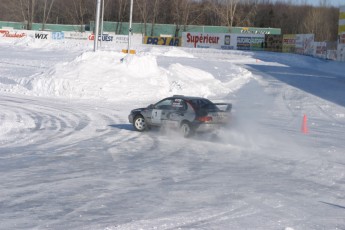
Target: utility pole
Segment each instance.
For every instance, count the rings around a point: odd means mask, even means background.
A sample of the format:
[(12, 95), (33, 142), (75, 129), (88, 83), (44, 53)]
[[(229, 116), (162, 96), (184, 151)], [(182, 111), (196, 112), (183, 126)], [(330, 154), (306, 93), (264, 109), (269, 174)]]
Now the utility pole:
[(130, 17), (129, 28), (128, 43), (128, 47), (127, 52), (130, 53), (131, 44), (132, 28), (132, 22), (133, 6), (133, 0), (131, 0), (130, 9)]
[(104, 27), (104, 0), (102, 0), (102, 4), (101, 8), (102, 6), (101, 17), (101, 35), (100, 46), (102, 46), (103, 37)]
[(101, 0), (97, 0), (96, 16), (95, 23), (94, 40), (94, 52), (96, 52), (98, 47), (98, 42), (99, 26), (100, 12), (101, 4)]

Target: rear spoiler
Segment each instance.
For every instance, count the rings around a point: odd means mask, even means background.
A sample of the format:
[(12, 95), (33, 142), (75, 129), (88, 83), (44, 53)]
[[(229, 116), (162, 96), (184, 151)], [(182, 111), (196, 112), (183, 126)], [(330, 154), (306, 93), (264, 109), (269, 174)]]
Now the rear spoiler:
[(226, 112), (230, 112), (232, 108), (232, 104), (230, 103), (214, 103), (221, 111)]

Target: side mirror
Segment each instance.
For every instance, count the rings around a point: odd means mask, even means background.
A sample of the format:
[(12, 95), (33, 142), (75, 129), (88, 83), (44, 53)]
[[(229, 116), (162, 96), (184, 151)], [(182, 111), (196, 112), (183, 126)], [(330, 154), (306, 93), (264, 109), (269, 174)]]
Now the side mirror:
[(151, 109), (155, 108), (154, 107), (154, 106), (155, 105), (151, 104), (146, 108)]

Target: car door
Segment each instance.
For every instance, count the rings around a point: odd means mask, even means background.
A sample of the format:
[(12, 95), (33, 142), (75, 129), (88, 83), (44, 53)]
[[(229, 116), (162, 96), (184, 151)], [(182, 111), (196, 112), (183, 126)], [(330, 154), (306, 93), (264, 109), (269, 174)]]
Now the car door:
[(178, 123), (178, 124), (184, 119), (187, 108), (187, 104), (184, 100), (179, 98), (175, 98), (172, 103), (172, 109), (168, 112), (170, 112), (167, 117), (168, 120), (173, 121), (177, 121)]
[(163, 99), (163, 100), (155, 104), (152, 110), (151, 115), (151, 122), (152, 124), (157, 126), (161, 126), (163, 121), (168, 119), (167, 117), (170, 112), (171, 112), (172, 108), (173, 99), (171, 98), (166, 98), (168, 99)]

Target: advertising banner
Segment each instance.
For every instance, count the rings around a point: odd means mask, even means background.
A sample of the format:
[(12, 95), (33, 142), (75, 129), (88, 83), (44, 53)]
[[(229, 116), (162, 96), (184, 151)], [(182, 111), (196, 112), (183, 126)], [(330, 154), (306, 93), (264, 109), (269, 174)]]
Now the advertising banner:
[[(114, 42), (117, 44), (128, 44), (128, 35), (115, 35), (114, 38)], [(133, 41), (133, 36), (132, 38), (132, 43)]]
[(340, 44), (338, 45), (337, 54), (337, 60), (340, 61), (345, 62), (345, 44)]
[(22, 30), (13, 30), (1, 29), (0, 32), (0, 37), (7, 38), (22, 38), (27, 37), (28, 31)]
[(283, 42), (282, 47), (283, 45), (282, 50), (283, 52), (292, 53), (296, 52), (295, 51), (296, 37), (296, 35), (294, 34), (285, 34), (284, 36), (283, 34), (283, 39), (282, 44)]
[(296, 53), (304, 55), (310, 55), (312, 56), (314, 52), (314, 46), (313, 48), (314, 42), (314, 34), (297, 34), (296, 37), (295, 49), (295, 53)]
[(35, 39), (42, 40), (50, 40), (51, 38), (51, 33), (49, 32), (39, 31), (35, 31), (35, 33), (33, 35)]
[(53, 39), (51, 40), (64, 40), (64, 32), (52, 32), (51, 38)]
[[(98, 35), (98, 41), (109, 42), (113, 42), (114, 40), (114, 35), (106, 34), (101, 34), (103, 35)], [(94, 34), (90, 34), (88, 37), (88, 40), (93, 41), (94, 41), (95, 37), (95, 35)]]
[(264, 50), (265, 35), (263, 34), (259, 34), (261, 35), (251, 35), (251, 50)]
[(238, 50), (250, 50), (251, 42), (251, 37), (249, 36), (237, 36), (237, 46), (236, 46)]
[(295, 53), (299, 54), (303, 54), (304, 52), (304, 46), (303, 42), (304, 38), (304, 35), (300, 34), (296, 34), (295, 47)]
[(283, 36), (281, 35), (265, 35), (265, 43), (264, 45), (265, 51), (282, 52), (283, 44)]
[(320, 58), (326, 59), (327, 57), (327, 43), (325, 42), (314, 42), (314, 52), (313, 56)]
[(73, 32), (64, 32), (64, 39), (79, 40), (88, 40), (90, 35), (91, 35), (91, 33)]
[(343, 34), (339, 35), (339, 44), (345, 44), (345, 31)]
[(232, 35), (237, 37), (236, 49), (239, 50), (263, 50), (264, 45), (265, 35), (263, 34), (250, 34), (246, 35), (242, 34), (235, 34), (237, 35)]
[(189, 32), (183, 32), (182, 35), (182, 46), (184, 47), (197, 48), (204, 48), (225, 49), (231, 49), (235, 48), (231, 45), (231, 36), (233, 35), (222, 33), (209, 33)]
[(235, 49), (240, 50), (262, 50), (263, 48), (264, 39), (265, 35), (263, 34), (238, 34), (216, 33), (209, 33), (187, 32), (183, 32), (182, 35), (182, 47), (199, 48), (210, 48), (227, 50), (231, 50)]
[(230, 29), (230, 33), (233, 34), (271, 34), (280, 35), (281, 33), (281, 29), (279, 28), (265, 28), (247, 27), (233, 27), (231, 28)]
[(181, 38), (177, 37), (160, 37), (146, 36), (145, 35), (143, 44), (157, 45), (174, 46), (181, 46)]

